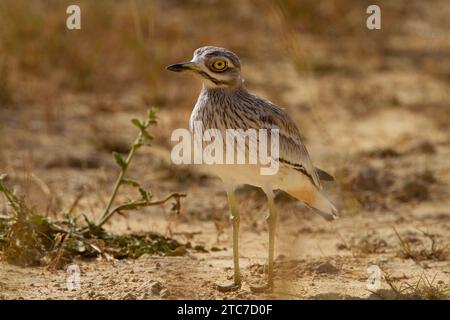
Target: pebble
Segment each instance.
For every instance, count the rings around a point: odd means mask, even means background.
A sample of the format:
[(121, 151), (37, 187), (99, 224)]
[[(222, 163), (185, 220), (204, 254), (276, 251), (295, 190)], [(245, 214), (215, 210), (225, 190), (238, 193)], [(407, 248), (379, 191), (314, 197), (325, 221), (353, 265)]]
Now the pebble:
[(162, 289), (159, 294), (160, 297), (163, 298), (167, 298), (169, 296), (169, 292), (168, 289)]
[(122, 298), (125, 300), (135, 300), (138, 298), (132, 293), (128, 293)]
[(161, 290), (162, 292), (163, 287), (160, 282), (154, 281), (156, 282), (153, 282), (150, 286), (150, 287), (152, 294), (156, 294), (154, 295), (160, 294)]

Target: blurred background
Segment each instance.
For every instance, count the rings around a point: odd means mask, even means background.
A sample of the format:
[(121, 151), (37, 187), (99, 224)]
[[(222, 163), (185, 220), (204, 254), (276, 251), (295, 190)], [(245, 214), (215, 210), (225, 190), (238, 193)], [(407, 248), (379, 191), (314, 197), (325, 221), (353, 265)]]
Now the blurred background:
[[(167, 72), (166, 65), (190, 59), (195, 48), (208, 45), (225, 47), (240, 55), (246, 88), (283, 107), (298, 124), (315, 163), (336, 176), (338, 182), (325, 187), (341, 209), (343, 220), (334, 227), (326, 226), (308, 211), (280, 196), (280, 204), (285, 207), (280, 228), (299, 242), (300, 249), (280, 249), (285, 255), (298, 257), (317, 254), (315, 244), (320, 243), (322, 256), (339, 255), (350, 242), (368, 254), (378, 253), (384, 242), (395, 254), (398, 243), (390, 225), (394, 223), (405, 231), (424, 227), (447, 244), (450, 236), (449, 216), (450, 148), (450, 2), (444, 0), (426, 1), (274, 0), (220, 1), (216, 0), (112, 1), (43, 1), (5, 0), (0, 2), (0, 171), (43, 212), (55, 218), (80, 194), (84, 194), (76, 211), (97, 218), (118, 173), (110, 152), (127, 153), (136, 132), (129, 119), (144, 116), (148, 106), (157, 106), (159, 121), (152, 147), (141, 149), (129, 173), (159, 196), (176, 190), (188, 193), (182, 216), (176, 217), (160, 206), (114, 219), (107, 227), (116, 232), (157, 230), (169, 235), (201, 229), (197, 241), (211, 247), (216, 241), (228, 249), (222, 254), (229, 258), (229, 228), (225, 194), (219, 181), (187, 167), (175, 167), (170, 162), (170, 133), (176, 128), (187, 128), (188, 119), (200, 89), (200, 79)], [(254, 188), (243, 188), (241, 192), (244, 230), (243, 251), (246, 256), (263, 258), (266, 235), (264, 198)], [(81, 30), (67, 30), (65, 9), (73, 3), (81, 7)], [(366, 7), (377, 3), (381, 8), (381, 30), (368, 30)], [(125, 200), (133, 196), (133, 190), (121, 192), (120, 199)], [(448, 259), (434, 268), (448, 271)], [(0, 212), (6, 212), (6, 202), (0, 200)], [(309, 251), (304, 248), (311, 240), (314, 245)], [(194, 290), (183, 294), (202, 295)]]

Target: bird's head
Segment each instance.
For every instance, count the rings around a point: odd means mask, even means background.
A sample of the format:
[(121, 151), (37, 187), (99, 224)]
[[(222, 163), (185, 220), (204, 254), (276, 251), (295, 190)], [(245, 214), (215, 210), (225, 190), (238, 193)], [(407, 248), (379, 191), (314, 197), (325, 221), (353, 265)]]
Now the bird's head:
[(208, 46), (195, 49), (192, 61), (174, 64), (167, 67), (168, 70), (178, 72), (191, 72), (199, 74), (202, 78), (204, 85), (209, 88), (226, 87), (232, 88), (239, 87), (242, 83), (240, 71), (240, 60), (236, 54), (224, 48)]

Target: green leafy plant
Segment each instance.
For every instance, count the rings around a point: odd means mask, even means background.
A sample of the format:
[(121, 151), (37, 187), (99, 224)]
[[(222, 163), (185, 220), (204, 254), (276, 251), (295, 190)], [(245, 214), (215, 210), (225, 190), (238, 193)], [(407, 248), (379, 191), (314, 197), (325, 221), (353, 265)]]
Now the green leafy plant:
[[(130, 178), (126, 178), (126, 174), (129, 166), (137, 150), (143, 145), (152, 141), (153, 137), (149, 134), (147, 130), (151, 125), (157, 124), (156, 111), (154, 108), (150, 108), (147, 114), (147, 118), (143, 121), (135, 118), (131, 120), (132, 124), (139, 129), (139, 133), (132, 146), (125, 160), (119, 153), (115, 152), (113, 154), (115, 160), (120, 169), (120, 173), (119, 174), (108, 202), (105, 208), (102, 216), (97, 226), (101, 227), (116, 213), (123, 211), (136, 209), (142, 207), (158, 205), (162, 204), (172, 199), (176, 201), (173, 205), (173, 209), (179, 212), (181, 207), (180, 203), (180, 199), (186, 196), (185, 194), (173, 193), (161, 200), (152, 202), (152, 194), (140, 186), (139, 182)], [(112, 207), (120, 187), (125, 184), (139, 189), (141, 199), (134, 200)]]
[[(152, 201), (152, 193), (142, 188), (139, 182), (126, 176), (127, 170), (137, 150), (145, 144), (149, 144), (153, 138), (147, 131), (150, 126), (156, 124), (156, 115), (154, 109), (149, 109), (146, 120), (133, 119), (131, 123), (139, 129), (139, 133), (125, 159), (118, 153), (112, 154), (120, 170), (107, 204), (100, 220), (96, 223), (84, 216), (84, 225), (79, 225), (73, 215), (74, 209), (82, 195), (78, 195), (72, 205), (61, 220), (53, 221), (47, 217), (37, 213), (35, 208), (28, 205), (24, 197), (20, 197), (6, 185), (7, 174), (0, 175), (0, 193), (3, 193), (13, 213), (7, 216), (0, 216), (0, 249), (4, 254), (8, 262), (24, 266), (46, 265), (58, 267), (72, 260), (74, 256), (91, 257), (102, 256), (120, 259), (125, 258), (137, 258), (146, 253), (151, 254), (162, 254), (170, 256), (185, 254), (187, 248), (191, 248), (190, 243), (184, 244), (156, 233), (121, 235), (111, 235), (102, 227), (115, 213), (144, 207), (164, 204), (171, 199), (176, 199), (171, 208), (179, 214), (181, 206), (180, 199), (186, 195), (177, 193), (173, 193), (162, 199)], [(128, 185), (138, 189), (141, 198), (113, 206), (114, 202), (119, 190), (122, 185)]]

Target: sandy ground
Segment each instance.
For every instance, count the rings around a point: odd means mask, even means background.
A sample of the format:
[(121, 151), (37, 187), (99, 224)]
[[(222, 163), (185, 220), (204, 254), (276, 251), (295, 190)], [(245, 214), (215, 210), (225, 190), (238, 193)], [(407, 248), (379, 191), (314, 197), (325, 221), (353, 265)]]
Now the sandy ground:
[[(74, 261), (81, 269), (81, 289), (71, 291), (66, 287), (67, 275), (64, 270), (50, 271), (44, 268), (22, 268), (2, 263), (0, 271), (6, 276), (0, 280), (2, 298), (7, 299), (160, 299), (168, 298), (207, 299), (228, 299), (235, 298), (258, 299), (324, 299), (379, 298), (367, 290), (368, 266), (375, 264), (390, 274), (396, 280), (414, 283), (424, 273), (430, 280), (435, 277), (435, 284), (449, 282), (449, 261), (422, 261), (418, 263), (398, 256), (399, 248), (398, 240), (390, 227), (394, 224), (398, 230), (414, 239), (420, 238), (415, 226), (437, 234), (446, 234), (449, 230), (449, 218), (433, 211), (431, 206), (422, 206), (406, 217), (388, 214), (376, 221), (371, 214), (358, 217), (344, 218), (331, 225), (305, 213), (303, 218), (293, 219), (284, 215), (279, 234), (277, 250), (277, 274), (275, 291), (271, 294), (255, 294), (250, 291), (249, 284), (255, 284), (263, 279), (266, 232), (262, 226), (259, 232), (249, 230), (248, 219), (241, 236), (241, 262), (244, 284), (241, 290), (231, 293), (221, 293), (214, 289), (214, 283), (228, 282), (232, 275), (231, 251), (228, 239), (216, 243), (216, 228), (212, 223), (200, 221), (194, 223), (177, 225), (176, 231), (200, 232), (193, 239), (195, 243), (211, 245), (224, 250), (216, 252), (190, 254), (180, 257), (162, 257), (145, 255), (136, 260), (104, 261)], [(348, 242), (354, 242), (361, 247), (348, 249), (344, 245)], [(375, 253), (366, 253), (371, 248), (376, 248)], [(382, 289), (388, 289), (388, 285), (382, 282)]]
[[(319, 73), (296, 72), (296, 66), (286, 56), (273, 60), (263, 55), (256, 60), (243, 56), (243, 71), (248, 89), (284, 107), (300, 127), (314, 163), (336, 176), (336, 182), (326, 184), (325, 189), (340, 209), (340, 218), (330, 224), (283, 194), (276, 198), (280, 213), (276, 247), (276, 286), (273, 293), (252, 294), (248, 286), (264, 280), (268, 235), (264, 218), (267, 207), (259, 190), (244, 186), (238, 192), (242, 220), (240, 241), (243, 287), (238, 292), (222, 293), (214, 289), (214, 283), (228, 282), (232, 275), (232, 253), (226, 196), (220, 181), (188, 167), (177, 167), (170, 164), (170, 133), (174, 128), (185, 127), (200, 84), (191, 78), (157, 72), (165, 77), (165, 92), (173, 93), (170, 99), (161, 101), (158, 128), (153, 130), (155, 141), (153, 147), (140, 149), (129, 174), (137, 178), (159, 198), (170, 192), (187, 192), (181, 215), (172, 214), (169, 205), (149, 208), (114, 217), (107, 226), (108, 231), (119, 233), (156, 231), (181, 241), (204, 246), (208, 253), (190, 252), (180, 257), (143, 256), (135, 260), (75, 260), (81, 271), (79, 290), (68, 290), (66, 270), (51, 270), (45, 267), (24, 268), (7, 264), (0, 255), (0, 299), (243, 299), (353, 299), (380, 298), (367, 289), (368, 267), (375, 264), (397, 283), (415, 284), (421, 276), (433, 281), (433, 285), (448, 286), (450, 277), (450, 256), (432, 251), (450, 245), (450, 127), (449, 56), (448, 32), (427, 20), (433, 37), (420, 42), (412, 32), (385, 45), (384, 56), (358, 55), (354, 58), (336, 53), (332, 44), (304, 36), (301, 43), (333, 66)], [(2, 108), (0, 115), (0, 171), (9, 173), (10, 181), (41, 210), (53, 218), (68, 208), (78, 193), (84, 194), (74, 214), (99, 217), (117, 173), (110, 151), (126, 150), (136, 133), (129, 119), (145, 115), (143, 99), (149, 89), (143, 85), (122, 86), (114, 93), (100, 93), (47, 90), (43, 80), (25, 82), (31, 93), (43, 91), (42, 95), (26, 96), (17, 104)], [(417, 254), (416, 259), (405, 257), (395, 229)], [(120, 192), (119, 202), (137, 195), (133, 190), (125, 189)], [(0, 213), (6, 214), (6, 204), (1, 198)], [(389, 285), (382, 279), (381, 288), (389, 291)], [(432, 238), (437, 246), (432, 249)]]
[[(433, 121), (415, 112), (392, 109), (372, 114), (355, 123), (347, 121), (345, 114), (326, 128), (333, 142), (326, 146), (312, 137), (308, 141), (313, 157), (325, 168), (335, 165), (354, 172), (358, 178), (344, 178), (326, 186), (330, 194), (344, 210), (337, 221), (328, 223), (296, 203), (281, 196), (278, 202), (281, 214), (277, 242), (277, 285), (273, 294), (252, 294), (248, 285), (263, 280), (265, 258), (267, 251), (267, 229), (264, 219), (266, 208), (263, 196), (255, 189), (246, 187), (239, 191), (239, 201), (243, 217), (241, 237), (241, 260), (244, 284), (241, 290), (231, 293), (220, 293), (213, 288), (214, 283), (222, 283), (231, 278), (232, 270), (230, 231), (225, 194), (219, 181), (188, 169), (173, 168), (165, 164), (168, 153), (163, 147), (140, 155), (135, 163), (136, 171), (143, 172), (143, 181), (160, 194), (166, 191), (184, 191), (188, 193), (182, 214), (178, 216), (171, 214), (169, 208), (159, 207), (115, 217), (108, 228), (114, 232), (155, 231), (216, 250), (208, 253), (191, 253), (181, 257), (144, 256), (136, 260), (112, 261), (75, 261), (81, 267), (81, 289), (73, 291), (67, 290), (65, 270), (48, 270), (44, 268), (21, 268), (1, 262), (1, 297), (7, 299), (61, 299), (65, 298), (100, 299), (141, 299), (186, 298), (214, 299), (243, 298), (319, 299), (324, 298), (376, 298), (367, 288), (368, 266), (375, 264), (398, 280), (413, 283), (423, 274), (437, 283), (448, 284), (450, 265), (448, 258), (443, 260), (427, 259), (418, 262), (402, 258), (400, 243), (393, 228), (419, 248), (430, 248), (431, 244), (422, 232), (434, 234), (441, 246), (449, 243), (450, 227), (449, 169), (450, 141), (446, 131), (436, 129)], [(33, 174), (45, 180), (51, 190), (59, 194), (84, 188), (89, 192), (76, 211), (95, 213), (96, 204), (105, 200), (112, 176), (97, 168), (79, 170), (76, 161), (51, 164), (54, 159), (74, 158), (88, 163), (89, 151), (81, 153), (78, 148), (75, 155), (67, 155), (64, 150), (58, 155), (56, 150), (51, 155), (33, 152), (33, 162), (42, 163), (38, 157), (55, 158), (33, 168)], [(425, 190), (407, 192), (404, 201), (396, 200), (395, 195), (402, 191), (409, 178), (425, 170), (431, 170), (436, 181), (425, 185)], [(396, 187), (385, 194), (383, 183), (372, 188), (369, 182), (361, 178), (368, 167), (392, 174)], [(358, 192), (343, 192), (346, 179), (363, 188), (368, 183), (368, 197), (359, 204), (354, 195), (361, 196)], [(44, 200), (45, 190), (36, 179), (23, 177), (30, 194)], [(403, 154), (395, 157), (361, 156), (371, 150), (387, 150), (391, 148)], [(115, 168), (106, 154), (90, 161), (104, 163), (107, 171), (113, 173)], [(50, 134), (47, 143), (55, 146), (61, 138)], [(346, 153), (352, 136), (353, 154)], [(330, 169), (340, 178), (338, 169)], [(83, 114), (83, 107), (78, 107), (78, 113)], [(388, 289), (388, 285), (382, 282), (382, 288)], [(74, 142), (79, 139), (68, 135)], [(48, 169), (49, 163), (57, 168)], [(127, 112), (120, 119), (129, 117)]]

